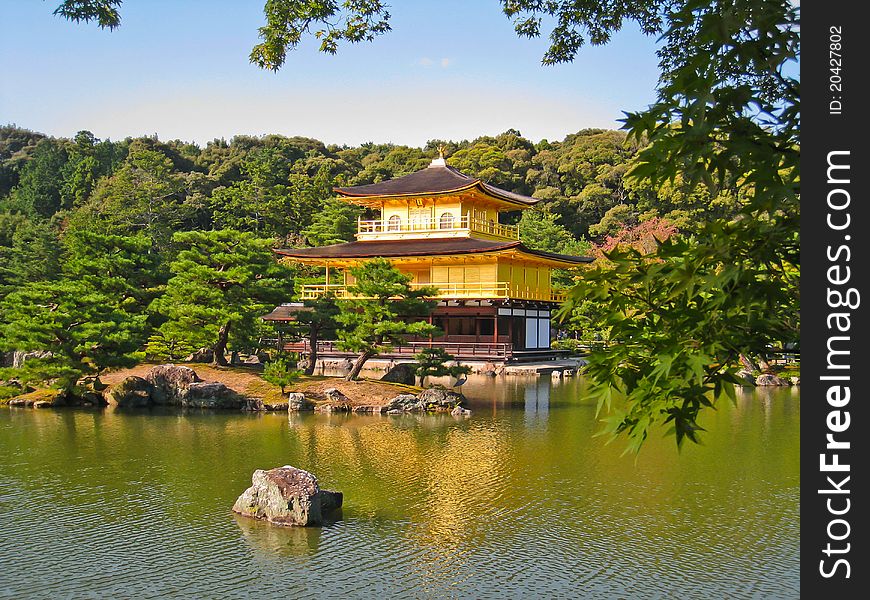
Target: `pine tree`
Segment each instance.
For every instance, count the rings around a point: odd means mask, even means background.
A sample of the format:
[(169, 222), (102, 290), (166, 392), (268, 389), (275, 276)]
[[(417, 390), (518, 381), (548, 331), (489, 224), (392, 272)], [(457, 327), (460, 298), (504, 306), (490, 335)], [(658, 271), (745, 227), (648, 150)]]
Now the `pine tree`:
[(315, 215), (311, 225), (302, 232), (307, 242), (313, 246), (321, 246), (352, 241), (357, 230), (357, 219), (362, 212), (359, 207), (337, 199), (330, 199), (325, 202), (322, 210)]
[(455, 357), (442, 348), (438, 347), (432, 348), (425, 348), (415, 355), (415, 360), (417, 364), (415, 371), (420, 380), (420, 386), (424, 387), (426, 378), (431, 376), (436, 377), (449, 375), (457, 378), (462, 375), (469, 373), (471, 369), (467, 366), (446, 364), (455, 361)]
[(349, 270), (357, 282), (347, 289), (356, 299), (339, 302), (340, 312), (337, 319), (341, 326), (338, 332), (338, 347), (360, 353), (347, 377), (348, 381), (356, 379), (366, 361), (376, 355), (404, 342), (408, 336), (430, 336), (438, 332), (438, 328), (423, 320), (410, 320), (428, 316), (434, 307), (434, 303), (424, 298), (435, 294), (434, 288), (411, 289), (410, 277), (401, 273), (387, 259), (374, 259)]
[(317, 345), (323, 334), (328, 331), (335, 330), (337, 326), (336, 318), (340, 311), (332, 294), (326, 294), (314, 300), (305, 301), (305, 306), (311, 309), (298, 313), (297, 321), (304, 334), (308, 337), (311, 350), (307, 359), (308, 363), (305, 371), (305, 375), (313, 375), (318, 357), (317, 350)]
[(177, 258), (169, 267), (174, 276), (168, 282), (165, 294), (152, 303), (151, 310), (168, 319), (158, 330), (166, 340), (185, 343), (195, 347), (210, 347), (214, 352), (214, 364), (227, 365), (225, 354), (229, 344), (250, 347), (258, 318), (269, 311), (278, 302), (292, 293), (292, 282), (287, 268), (276, 262), (271, 252), (272, 240), (257, 238), (253, 234), (232, 230), (178, 232), (172, 237), (173, 244), (181, 248)]

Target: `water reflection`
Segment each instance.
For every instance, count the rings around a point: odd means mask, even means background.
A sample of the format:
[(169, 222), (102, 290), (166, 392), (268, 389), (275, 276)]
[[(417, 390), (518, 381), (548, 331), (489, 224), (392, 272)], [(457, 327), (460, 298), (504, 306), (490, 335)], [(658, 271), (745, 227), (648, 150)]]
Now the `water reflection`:
[[(583, 399), (582, 377), (563, 380), (471, 377), (462, 390), (470, 398), (471, 418), (458, 420), (448, 415), (275, 414), (0, 410), (0, 588), (22, 598), (37, 588), (49, 595), (153, 596), (185, 593), (201, 597), (296, 597), (329, 594), (344, 597), (511, 597), (584, 595), (598, 597), (790, 597), (798, 592), (799, 402), (794, 389), (741, 390), (734, 404), (726, 400), (704, 416), (705, 445), (675, 452), (673, 438), (653, 436), (637, 459), (622, 456), (620, 442), (607, 446), (593, 435), (599, 428), (593, 403)], [(322, 487), (345, 493), (341, 520), (325, 528), (280, 528), (240, 516), (227, 517), (234, 500), (249, 486), (252, 470), (290, 464), (316, 473)], [(70, 547), (91, 561), (65, 560)]]
[(525, 403), (524, 408), (525, 423), (528, 427), (537, 424), (546, 424), (549, 412), (551, 381), (541, 376), (541, 378), (524, 378), (529, 380), (525, 387), (524, 394)]
[[(232, 517), (239, 529), (245, 541), (252, 549), (268, 557), (279, 556), (312, 556), (318, 551), (323, 529), (319, 527), (281, 527), (251, 518), (232, 513)], [(333, 513), (332, 519), (323, 526), (328, 527), (334, 524), (338, 515)]]

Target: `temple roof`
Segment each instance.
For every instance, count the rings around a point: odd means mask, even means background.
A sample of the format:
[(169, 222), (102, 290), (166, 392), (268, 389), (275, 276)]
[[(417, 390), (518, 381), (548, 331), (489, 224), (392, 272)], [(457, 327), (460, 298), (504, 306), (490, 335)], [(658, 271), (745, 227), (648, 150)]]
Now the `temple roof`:
[(418, 240), (411, 239), (397, 240), (361, 241), (317, 247), (293, 249), (277, 249), (276, 253), (289, 258), (326, 260), (330, 259), (371, 258), (377, 257), (392, 258), (419, 256), (437, 256), (499, 252), (511, 250), (560, 262), (576, 264), (589, 263), (593, 261), (592, 257), (573, 256), (534, 250), (525, 246), (519, 241), (496, 241), (473, 238), (435, 238)]
[(289, 303), (285, 304), (282, 304), (273, 309), (271, 312), (261, 317), (263, 320), (270, 321), (295, 321), (299, 312), (309, 312), (313, 310), (311, 307), (307, 307), (300, 303)]
[(536, 204), (539, 200), (505, 190), (464, 174), (445, 163), (443, 159), (436, 159), (426, 168), (404, 176), (377, 183), (343, 188), (334, 188), (335, 192), (344, 196), (358, 198), (415, 196), (454, 193), (476, 187), (486, 194), (507, 202), (528, 206)]

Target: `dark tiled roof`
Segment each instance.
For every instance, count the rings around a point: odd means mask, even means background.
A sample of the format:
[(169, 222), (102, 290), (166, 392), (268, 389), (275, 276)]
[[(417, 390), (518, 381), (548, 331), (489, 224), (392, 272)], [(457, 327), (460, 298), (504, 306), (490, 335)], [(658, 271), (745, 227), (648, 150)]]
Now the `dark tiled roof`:
[(472, 238), (437, 238), (421, 240), (398, 240), (360, 241), (319, 247), (275, 250), (277, 254), (293, 258), (357, 258), (421, 256), (436, 256), (492, 252), (513, 249), (529, 254), (571, 263), (592, 263), (592, 257), (577, 257), (529, 249), (518, 241), (495, 241)]
[(339, 194), (352, 197), (407, 196), (417, 195), (445, 193), (454, 192), (476, 186), (493, 196), (511, 202), (527, 205), (535, 205), (539, 200), (514, 193), (491, 185), (462, 173), (450, 166), (431, 165), (426, 168), (402, 177), (388, 180), (379, 183), (334, 189)]
[(359, 258), (415, 256), (475, 253), (480, 252), (490, 252), (519, 246), (521, 242), (515, 241), (500, 242), (473, 238), (437, 238), (420, 240), (398, 240), (358, 241), (319, 247), (275, 250), (278, 254), (289, 257), (310, 258)]
[(534, 255), (568, 262), (579, 263), (590, 263), (594, 261), (594, 257), (569, 255), (554, 253), (530, 249), (520, 243), (520, 248), (523, 252)]
[(287, 321), (296, 320), (298, 312), (311, 311), (312, 309), (304, 306), (300, 303), (296, 303), (292, 304), (283, 304), (278, 306), (269, 313), (260, 317), (264, 320), (269, 321)]

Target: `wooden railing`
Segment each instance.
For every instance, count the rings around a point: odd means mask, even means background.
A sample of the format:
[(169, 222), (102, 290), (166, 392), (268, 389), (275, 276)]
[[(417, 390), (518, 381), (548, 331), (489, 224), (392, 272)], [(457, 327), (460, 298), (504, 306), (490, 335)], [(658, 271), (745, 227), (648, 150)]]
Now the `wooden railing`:
[[(543, 291), (527, 286), (512, 285), (508, 282), (448, 283), (435, 283), (414, 283), (410, 284), (412, 288), (432, 287), (437, 289), (437, 293), (430, 297), (436, 299), (510, 299), (537, 300), (551, 302), (563, 302), (566, 294), (547, 290)], [(365, 297), (351, 293), (346, 286), (337, 284), (315, 284), (302, 286), (301, 294), (301, 300), (313, 300), (329, 292), (339, 299), (364, 299)]]
[(364, 220), (358, 219), (358, 237), (372, 234), (397, 233), (427, 233), (466, 230), (511, 239), (519, 239), (519, 231), (516, 226), (503, 224), (496, 222), (473, 218), (468, 215), (464, 215), (458, 218), (450, 219), (418, 219), (394, 221), (386, 220)]
[[(455, 357), (510, 358), (513, 352), (511, 343), (474, 342), (451, 342), (432, 340), (434, 341), (407, 341), (381, 354), (386, 355), (415, 355), (425, 348), (442, 348)], [(318, 341), (317, 346), (318, 354), (346, 354), (351, 355), (356, 353), (341, 351), (334, 341)], [(311, 349), (309, 340), (300, 340), (285, 344), (285, 350), (307, 354)]]

